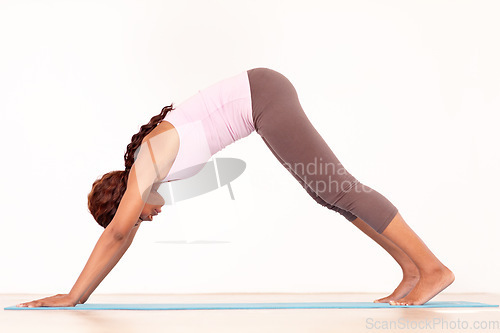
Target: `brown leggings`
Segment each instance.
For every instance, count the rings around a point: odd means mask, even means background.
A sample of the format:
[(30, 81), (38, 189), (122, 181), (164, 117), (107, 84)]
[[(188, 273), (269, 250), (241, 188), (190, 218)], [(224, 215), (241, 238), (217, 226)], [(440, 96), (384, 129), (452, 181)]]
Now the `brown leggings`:
[(287, 78), (278, 72), (267, 68), (255, 68), (247, 71), (250, 84), (254, 127), (265, 143), (280, 162), (295, 178), (313, 199), (323, 206), (341, 214), (348, 220), (352, 222), (358, 217), (379, 233), (382, 233), (398, 212), (397, 208), (386, 198), (380, 193), (361, 183), (345, 169), (327, 144), (308, 119), (301, 106), (295, 88)]

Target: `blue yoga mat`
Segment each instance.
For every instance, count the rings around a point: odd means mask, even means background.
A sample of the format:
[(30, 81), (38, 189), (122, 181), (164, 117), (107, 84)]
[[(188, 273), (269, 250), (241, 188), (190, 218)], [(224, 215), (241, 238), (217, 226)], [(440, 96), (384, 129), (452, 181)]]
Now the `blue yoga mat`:
[(320, 309), (333, 308), (337, 309), (341, 308), (352, 309), (387, 308), (399, 308), (403, 307), (410, 308), (444, 308), (467, 307), (497, 307), (500, 305), (495, 305), (476, 302), (456, 301), (449, 301), (445, 302), (428, 302), (423, 305), (393, 306), (387, 303), (359, 302), (311, 302), (265, 303), (205, 303), (155, 304), (79, 304), (74, 307), (15, 307), (17, 306), (6, 307), (5, 310), (203, 310), (212, 309), (216, 310), (239, 309)]

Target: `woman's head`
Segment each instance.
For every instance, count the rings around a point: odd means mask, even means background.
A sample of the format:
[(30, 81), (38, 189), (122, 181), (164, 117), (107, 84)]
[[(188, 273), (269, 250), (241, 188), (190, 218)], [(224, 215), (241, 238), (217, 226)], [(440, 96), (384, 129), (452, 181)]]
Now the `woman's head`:
[[(104, 175), (93, 183), (91, 191), (88, 196), (88, 208), (91, 213), (98, 224), (105, 228), (112, 220), (118, 208), (120, 202), (125, 192), (128, 178), (128, 172), (124, 171), (113, 171)], [(161, 208), (165, 203), (163, 197), (153, 188), (150, 193), (139, 218), (142, 221), (152, 221), (153, 217), (161, 212)]]
[(90, 212), (99, 225), (106, 228), (113, 218), (118, 208), (120, 202), (125, 192), (128, 178), (128, 171), (113, 171), (103, 175), (101, 178), (94, 181), (91, 191), (88, 195), (88, 208)]
[[(151, 118), (151, 120), (140, 128), (139, 132), (132, 136), (131, 142), (128, 145), (124, 156), (125, 164), (125, 171), (113, 171), (105, 174), (100, 178), (94, 181), (91, 191), (88, 195), (88, 209), (98, 224), (105, 228), (109, 225), (117, 210), (120, 202), (126, 190), (129, 172), (133, 165), (137, 149), (141, 146), (143, 138), (150, 133), (165, 117), (168, 112), (174, 109), (171, 105), (163, 108), (161, 113)], [(161, 207), (164, 203), (158, 197), (157, 192), (152, 190), (150, 196), (151, 200), (148, 198), (140, 217), (143, 220), (152, 220), (152, 217), (161, 211)]]

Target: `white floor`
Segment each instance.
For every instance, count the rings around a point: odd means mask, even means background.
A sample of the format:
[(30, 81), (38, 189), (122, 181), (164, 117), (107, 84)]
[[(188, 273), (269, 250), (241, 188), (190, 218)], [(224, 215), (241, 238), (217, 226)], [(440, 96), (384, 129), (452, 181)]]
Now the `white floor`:
[[(7, 311), (2, 308), (49, 295), (2, 294), (0, 298), (0, 332), (68, 332), (72, 333), (85, 332), (118, 332), (122, 333), (145, 332), (232, 332), (288, 332), (419, 332), (500, 332), (500, 308), (423, 308), (419, 309), (403, 308), (379, 309), (308, 309), (248, 310), (215, 310), (121, 311), (110, 310), (102, 311)], [(202, 294), (180, 295), (93, 295), (87, 303), (188, 303), (267, 302), (332, 301), (369, 302), (384, 295), (378, 294), (361, 294), (324, 293), (320, 294)], [(449, 294), (443, 293), (434, 298), (433, 301), (470, 301), (494, 304), (500, 304), (500, 294)], [(474, 325), (482, 325), (482, 328), (474, 329)]]

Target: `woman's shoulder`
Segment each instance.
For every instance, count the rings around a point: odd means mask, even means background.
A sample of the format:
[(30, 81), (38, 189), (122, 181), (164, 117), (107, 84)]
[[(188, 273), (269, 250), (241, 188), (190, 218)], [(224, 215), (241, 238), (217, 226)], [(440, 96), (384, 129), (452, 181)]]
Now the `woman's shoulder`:
[(175, 127), (169, 121), (162, 121), (147, 135), (143, 138), (142, 145), (148, 145), (148, 150), (152, 150), (152, 154), (154, 161), (160, 169), (160, 173), (163, 178), (168, 174), (168, 171), (176, 158), (180, 147), (180, 142), (179, 135)]
[(169, 137), (173, 135), (173, 136), (178, 138), (178, 134), (177, 130), (173, 124), (171, 122), (164, 120), (159, 123), (149, 134), (144, 137), (143, 142), (143, 143), (147, 141), (145, 140), (150, 140), (155, 137), (159, 135), (162, 135), (162, 137), (167, 137), (167, 133)]
[(159, 129), (160, 132), (166, 131), (170, 129), (175, 129), (175, 127), (171, 122), (166, 120), (162, 120), (153, 131)]

